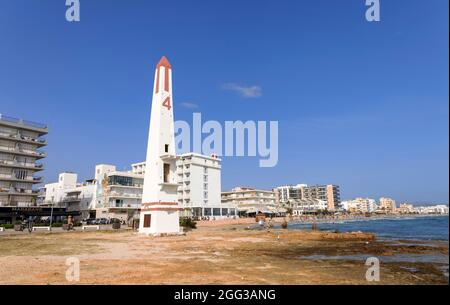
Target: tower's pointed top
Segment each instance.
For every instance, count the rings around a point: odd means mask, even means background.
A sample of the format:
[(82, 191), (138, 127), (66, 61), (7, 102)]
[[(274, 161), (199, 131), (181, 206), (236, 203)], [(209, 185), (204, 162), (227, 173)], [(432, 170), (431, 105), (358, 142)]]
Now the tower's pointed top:
[(171, 66), (168, 60), (165, 56), (162, 56), (162, 57), (159, 62), (157, 66), (157, 68), (161, 67), (162, 66), (170, 69), (171, 67)]

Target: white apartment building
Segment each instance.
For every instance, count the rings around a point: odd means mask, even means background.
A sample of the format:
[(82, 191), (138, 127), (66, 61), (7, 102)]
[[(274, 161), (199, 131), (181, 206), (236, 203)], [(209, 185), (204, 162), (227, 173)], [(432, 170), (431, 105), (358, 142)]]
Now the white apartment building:
[(144, 177), (142, 174), (137, 174), (130, 171), (118, 171), (114, 165), (100, 164), (95, 167), (95, 180), (96, 184), (95, 193), (95, 200), (94, 207), (96, 211), (96, 218), (117, 218), (125, 221), (129, 221), (138, 214), (142, 199), (142, 193)]
[(447, 205), (435, 205), (431, 206), (422, 206), (414, 207), (414, 212), (420, 214), (437, 214), (448, 215), (449, 213), (449, 206)]
[(143, 183), (143, 175), (125, 171), (118, 171), (114, 165), (101, 164), (95, 166), (95, 179), (80, 183), (77, 182), (77, 174), (73, 173), (60, 173), (58, 182), (45, 185), (45, 198), (43, 204), (47, 206), (66, 207), (68, 210), (77, 209), (81, 212), (81, 218), (117, 218), (125, 221), (129, 221), (138, 213), (141, 203)]
[(93, 180), (82, 183), (77, 183), (77, 174), (75, 173), (66, 172), (59, 174), (58, 182), (54, 183), (46, 184), (44, 188), (45, 193), (43, 202), (41, 204), (42, 206), (59, 207), (65, 208), (69, 211), (79, 211), (81, 215), (77, 218), (85, 218), (96, 217), (92, 212), (94, 202), (95, 184)]
[(317, 185), (309, 186), (305, 184), (296, 184), (298, 185), (282, 186), (278, 187), (274, 189), (277, 199), (280, 204), (292, 204), (296, 201), (303, 200), (311, 200), (326, 201), (328, 205), (326, 210), (333, 211), (341, 208), (340, 193), (340, 189), (338, 185)]
[[(178, 190), (178, 202), (184, 209), (179, 216), (198, 217), (209, 217), (217, 219), (235, 216), (237, 212), (235, 205), (221, 202), (221, 160), (215, 156), (210, 157), (195, 153), (189, 153), (177, 156), (176, 169), (177, 181), (179, 185)], [(145, 162), (132, 164), (132, 172), (141, 175), (145, 174)]]
[(346, 211), (350, 212), (351, 213), (374, 213), (378, 208), (378, 206), (375, 199), (367, 198), (362, 198), (361, 197), (351, 200), (342, 201), (341, 204), (342, 208)]
[(292, 206), (292, 215), (294, 216), (298, 216), (306, 214), (315, 213), (323, 211), (326, 211), (328, 208), (328, 203), (326, 200), (310, 199), (302, 199), (298, 200), (294, 200)]
[(48, 133), (48, 129), (46, 125), (27, 121), (6, 116), (0, 114), (0, 207), (25, 207), (36, 206), (38, 191), (33, 186), (42, 182), (42, 177), (35, 176), (36, 172), (43, 170), (44, 166), (38, 160), (46, 157), (46, 153), (39, 149), (47, 145), (47, 141), (41, 137)]
[(283, 208), (278, 207), (276, 200), (276, 196), (273, 191), (263, 190), (259, 190), (254, 188), (242, 187), (237, 187), (227, 192), (222, 192), (222, 204), (224, 204), (236, 206), (239, 213), (239, 215), (245, 215), (254, 214), (259, 212), (267, 214), (274, 215), (285, 212), (287, 211)]

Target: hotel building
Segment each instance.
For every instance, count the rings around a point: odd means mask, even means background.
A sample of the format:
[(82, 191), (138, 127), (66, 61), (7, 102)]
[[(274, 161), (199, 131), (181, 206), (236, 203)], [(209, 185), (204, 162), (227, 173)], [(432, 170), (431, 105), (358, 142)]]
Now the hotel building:
[(44, 166), (38, 161), (46, 157), (46, 153), (39, 149), (47, 145), (47, 141), (41, 137), (48, 133), (48, 128), (46, 125), (5, 116), (0, 114), (0, 207), (25, 207), (36, 206), (38, 191), (34, 189), (34, 186), (42, 182), (42, 177), (36, 176), (36, 173), (43, 170)]
[(381, 212), (388, 213), (392, 213), (396, 212), (396, 201), (390, 198), (381, 197), (379, 201), (380, 203), (380, 208)]
[(63, 208), (70, 212), (79, 212), (79, 216), (75, 218), (90, 218), (92, 215), (91, 211), (93, 204), (95, 188), (95, 184), (93, 180), (91, 180), (81, 183), (77, 183), (77, 174), (75, 173), (66, 172), (59, 174), (58, 181), (59, 182), (47, 184), (43, 187), (44, 197), (43, 201), (40, 206)]
[(316, 213), (326, 211), (328, 210), (328, 205), (327, 201), (323, 200), (311, 199), (301, 199), (297, 200), (294, 200), (292, 206), (292, 215), (294, 216), (298, 216), (306, 214)]
[(414, 206), (411, 204), (405, 203), (401, 203), (398, 209), (397, 210), (398, 213), (403, 214), (409, 214), (414, 213)]
[(95, 202), (94, 207), (96, 211), (96, 218), (117, 218), (125, 221), (129, 221), (138, 214), (142, 200), (142, 194), (144, 179), (144, 175), (130, 171), (117, 171), (116, 166), (112, 165), (100, 164), (95, 167)]
[(236, 206), (239, 213), (239, 215), (245, 215), (254, 214), (260, 212), (273, 215), (286, 212), (287, 211), (283, 208), (278, 207), (276, 200), (276, 196), (274, 191), (262, 190), (246, 187), (237, 187), (227, 192), (222, 192), (221, 199), (222, 197), (222, 204)]
[(374, 213), (378, 208), (377, 204), (375, 199), (367, 198), (357, 198), (352, 200), (342, 201), (341, 205), (343, 209), (351, 213)]
[(282, 186), (275, 189), (277, 191), (280, 204), (284, 204), (297, 205), (302, 203), (301, 200), (310, 200), (325, 201), (327, 204), (326, 210), (333, 211), (341, 208), (340, 194), (340, 190), (339, 186), (335, 185), (319, 185), (309, 186), (305, 184), (300, 184), (293, 186)]

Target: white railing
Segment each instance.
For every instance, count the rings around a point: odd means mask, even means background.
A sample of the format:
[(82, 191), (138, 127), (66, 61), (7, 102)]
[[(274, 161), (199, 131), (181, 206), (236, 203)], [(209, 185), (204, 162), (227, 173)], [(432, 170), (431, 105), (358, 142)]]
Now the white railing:
[(42, 129), (47, 129), (47, 125), (40, 123), (29, 121), (12, 117), (7, 116), (0, 114), (0, 121), (2, 121), (17, 124), (32, 127)]

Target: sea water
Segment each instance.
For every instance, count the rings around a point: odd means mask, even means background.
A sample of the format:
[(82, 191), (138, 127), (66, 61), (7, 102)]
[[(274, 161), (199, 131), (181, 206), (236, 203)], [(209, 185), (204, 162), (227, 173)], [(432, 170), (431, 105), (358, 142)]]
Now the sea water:
[[(378, 219), (378, 218), (362, 220), (347, 220), (331, 222), (317, 222), (318, 230), (330, 231), (349, 232), (355, 232), (357, 231), (375, 233), (378, 238), (385, 239), (410, 240), (422, 241), (434, 240), (449, 241), (449, 218), (447, 214), (443, 216), (428, 216), (396, 217)], [(311, 229), (311, 223), (305, 223), (293, 221), (289, 223), (288, 229), (293, 230), (299, 229), (303, 230)], [(278, 229), (279, 225), (274, 227)]]

